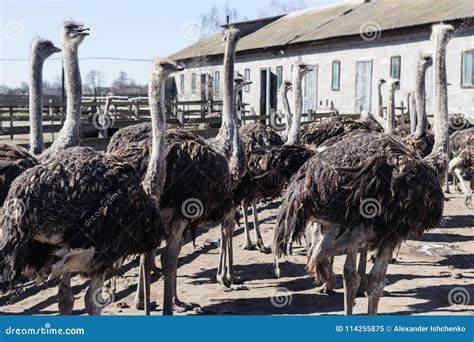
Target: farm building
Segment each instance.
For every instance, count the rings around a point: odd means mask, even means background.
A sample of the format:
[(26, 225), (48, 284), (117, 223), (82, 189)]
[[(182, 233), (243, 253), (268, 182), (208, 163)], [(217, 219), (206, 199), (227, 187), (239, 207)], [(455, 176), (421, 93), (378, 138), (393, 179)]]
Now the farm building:
[[(453, 24), (456, 29), (448, 50), (447, 60), (449, 89), (449, 109), (451, 113), (462, 113), (474, 119), (474, 2), (470, 0), (367, 0), (346, 2), (335, 5), (296, 12), (281, 16), (231, 24), (241, 29), (241, 36), (236, 55), (236, 70), (254, 83), (243, 91), (243, 100), (250, 105), (249, 109), (256, 115), (266, 115), (273, 109), (278, 109), (277, 90), (283, 79), (291, 79), (292, 64), (300, 58), (305, 62), (315, 65), (315, 70), (306, 76), (304, 82), (304, 110), (325, 111), (329, 107), (335, 107), (340, 113), (353, 114), (366, 110), (374, 112), (377, 105), (377, 83), (379, 79), (392, 77), (401, 79), (401, 89), (397, 94), (396, 102), (398, 106), (407, 103), (407, 93), (414, 90), (418, 56), (422, 53), (429, 53), (433, 50), (430, 41), (431, 25), (441, 21)], [(221, 98), (223, 49), (222, 34), (216, 33), (170, 56), (187, 66), (185, 71), (175, 77), (176, 87), (180, 101), (206, 100), (217, 100)], [(434, 88), (432, 73), (428, 72), (427, 81), (427, 113), (432, 115)]]

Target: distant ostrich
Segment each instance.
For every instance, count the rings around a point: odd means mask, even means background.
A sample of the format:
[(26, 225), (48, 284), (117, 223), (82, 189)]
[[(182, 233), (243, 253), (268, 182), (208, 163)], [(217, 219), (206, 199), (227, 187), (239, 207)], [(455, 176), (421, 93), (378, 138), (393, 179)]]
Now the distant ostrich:
[[(302, 81), (304, 76), (314, 68), (299, 60), (294, 67), (293, 76), (296, 88), (301, 89), (294, 94), (295, 109), (300, 111), (299, 115), (291, 115), (287, 95), (294, 85), (289, 81), (285, 80), (280, 87), (279, 96), (287, 121), (291, 116), (291, 121), (287, 122), (284, 136), (286, 140), (285, 145), (290, 147), (276, 147), (281, 144), (282, 140), (276, 131), (269, 127), (260, 124), (241, 128), (241, 136), (245, 149), (247, 161), (247, 173), (242, 179), (236, 192), (235, 200), (242, 201), (243, 214), (244, 218), (245, 242), (244, 249), (249, 250), (259, 249), (262, 253), (268, 253), (272, 251), (264, 245), (259, 226), (257, 207), (257, 202), (262, 199), (279, 197), (291, 176), (313, 153), (305, 148), (295, 148), (294, 145), (300, 143), (300, 123), (302, 116)], [(247, 209), (251, 202), (252, 208), (256, 241), (256, 246), (252, 242), (250, 236), (250, 229), (248, 221)], [(286, 164), (292, 160), (291, 168)], [(255, 151), (256, 146), (261, 147), (260, 150)], [(299, 127), (293, 131), (292, 126)], [(257, 158), (257, 162), (253, 159)]]
[(0, 144), (0, 204), (3, 204), (13, 180), (26, 170), (38, 164), (36, 156), (41, 153), (44, 149), (42, 126), (43, 94), (43, 84), (42, 80), (43, 64), (46, 58), (53, 54), (62, 50), (53, 45), (50, 40), (37, 39), (31, 44), (30, 61), (30, 90), (29, 94), (30, 138), (30, 152), (19, 146), (7, 144)]
[(279, 103), (281, 104), (282, 108), (282, 113), (286, 119), (286, 123), (284, 132), (282, 133), (283, 139), (283, 140), (287, 140), (292, 120), (292, 115), (290, 106), (288, 98), (288, 92), (292, 90), (293, 86), (290, 80), (284, 80), (281, 85), (279, 91), (278, 95), (279, 97)]
[[(189, 304), (179, 301), (177, 293), (177, 270), (178, 258), (185, 230), (204, 225), (222, 224), (221, 254), (217, 275), (218, 282), (229, 288), (236, 288), (241, 281), (233, 272), (232, 236), (235, 222), (235, 215), (238, 205), (233, 200), (233, 193), (245, 171), (245, 155), (238, 128), (237, 110), (235, 106), (234, 87), (234, 65), (235, 51), (240, 31), (232, 27), (224, 31), (225, 46), (224, 59), (224, 76), (222, 124), (217, 137), (208, 142), (194, 135), (193, 137), (186, 133), (176, 133), (176, 140), (170, 140), (166, 152), (166, 162), (167, 166), (164, 192), (161, 201), (161, 211), (164, 219), (166, 246), (161, 257), (164, 277), (164, 292), (163, 315), (173, 315), (173, 305), (186, 309), (191, 308)], [(150, 151), (150, 140), (132, 136), (130, 129), (128, 134), (119, 134), (117, 138), (113, 137), (108, 149), (108, 153), (116, 153), (132, 163), (142, 176), (143, 165), (147, 164)], [(139, 309), (142, 305), (143, 289), (140, 283), (136, 298), (136, 304)], [(152, 263), (154, 259), (150, 256), (141, 262)], [(242, 86), (249, 84), (245, 80)]]
[[(448, 171), (453, 172), (458, 181), (460, 189), (465, 196), (465, 204), (470, 208), (472, 208), (472, 192), (473, 178), (472, 172), (474, 156), (474, 128), (471, 128), (457, 131), (450, 136), (450, 141), (451, 153)], [(465, 186), (462, 174), (464, 172), (470, 172), (471, 174), (471, 188), (469, 189)]]
[(313, 244), (309, 254), (307, 267), (310, 274), (316, 277), (317, 281), (331, 282), (334, 276), (327, 261), (336, 254), (347, 254), (344, 267), (345, 307), (346, 314), (352, 314), (355, 293), (359, 286), (360, 278), (356, 270), (356, 257), (359, 249), (366, 246), (378, 253), (367, 283), (369, 299), (368, 314), (376, 314), (384, 285), (383, 281), (395, 246), (410, 235), (419, 235), (439, 222), (442, 217), (444, 198), (441, 185), (447, 166), (447, 158), (449, 149), (446, 64), (446, 47), (453, 30), (452, 26), (440, 24), (433, 27), (432, 41), (436, 44), (435, 64), (436, 106), (434, 125), (435, 135), (435, 145), (431, 154), (424, 159), (389, 135), (368, 133), (355, 134), (318, 153), (299, 170), (286, 193), (282, 209), (278, 216), (274, 239), (274, 251), (277, 257), (291, 253), (292, 241), (302, 238), (307, 223), (314, 220), (322, 225), (322, 236)]
[[(153, 129), (152, 150), (147, 170), (142, 184), (134, 168), (117, 156), (107, 155), (85, 147), (72, 147), (52, 157), (47, 161), (26, 171), (14, 181), (7, 199), (27, 203), (22, 212), (18, 209), (3, 217), (3, 232), (0, 244), (2, 257), (0, 284), (8, 288), (18, 280), (22, 274), (30, 278), (41, 279), (48, 277), (58, 277), (76, 272), (92, 279), (85, 297), (86, 310), (90, 315), (101, 314), (100, 300), (105, 273), (110, 270), (119, 268), (127, 255), (146, 253), (158, 247), (164, 234), (159, 208), (159, 201), (164, 183), (165, 115), (162, 89), (167, 76), (183, 68), (168, 59), (156, 59), (151, 67), (149, 85), (150, 110)], [(73, 302), (68, 297), (69, 314), (72, 310)]]

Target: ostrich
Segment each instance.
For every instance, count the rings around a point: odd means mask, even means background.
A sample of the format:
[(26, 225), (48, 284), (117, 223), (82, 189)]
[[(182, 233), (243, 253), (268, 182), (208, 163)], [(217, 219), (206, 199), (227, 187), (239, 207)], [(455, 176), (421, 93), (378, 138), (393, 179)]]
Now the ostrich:
[[(291, 147), (278, 148), (282, 141), (278, 134), (273, 129), (266, 126), (253, 126), (249, 129), (244, 126), (241, 130), (242, 140), (246, 150), (247, 166), (247, 173), (242, 180), (236, 192), (235, 199), (242, 202), (244, 220), (245, 240), (244, 250), (252, 250), (256, 248), (264, 253), (271, 253), (270, 249), (265, 246), (260, 232), (257, 209), (257, 201), (266, 198), (275, 198), (280, 196), (289, 178), (312, 154), (305, 148), (294, 148), (294, 144), (300, 144), (300, 123), (302, 115), (302, 81), (304, 76), (314, 68), (299, 60), (293, 70), (296, 88), (300, 90), (294, 93), (295, 108), (300, 114), (291, 116), (290, 111), (287, 94), (293, 87), (292, 83), (286, 80), (282, 83), (279, 94), (287, 120), (291, 117), (291, 122), (287, 122), (285, 134), (286, 141), (285, 145)], [(256, 241), (256, 246), (251, 242), (247, 213), (247, 208), (251, 202), (252, 208)], [(266, 161), (256, 162), (251, 160), (257, 158), (267, 158)], [(287, 164), (291, 159), (294, 163), (290, 168)], [(261, 147), (261, 150), (255, 151), (256, 146)], [(291, 130), (292, 125), (297, 129)], [(291, 153), (295, 153), (294, 157)]]
[(457, 131), (450, 136), (451, 153), (448, 171), (453, 172), (459, 183), (460, 188), (465, 197), (465, 204), (470, 208), (472, 208), (472, 191), (473, 177), (471, 171), (471, 189), (467, 189), (464, 183), (464, 180), (462, 176), (462, 172), (472, 169), (474, 156), (474, 128), (471, 128)]
[(0, 204), (4, 203), (7, 194), (13, 180), (26, 170), (38, 164), (36, 156), (42, 152), (44, 148), (42, 132), (43, 89), (42, 75), (43, 69), (43, 64), (46, 58), (61, 50), (53, 45), (51, 41), (42, 39), (35, 39), (31, 45), (30, 62), (30, 89), (29, 98), (30, 133), (30, 152), (19, 146), (7, 144), (0, 144)]
[[(161, 200), (161, 211), (164, 219), (166, 245), (161, 258), (164, 280), (164, 292), (163, 315), (173, 315), (173, 306), (187, 310), (192, 305), (179, 301), (177, 291), (177, 266), (183, 233), (200, 225), (222, 224), (221, 231), (222, 235), (220, 259), (216, 280), (222, 285), (233, 290), (242, 280), (234, 275), (233, 267), (232, 240), (237, 204), (233, 200), (233, 194), (245, 169), (245, 155), (238, 128), (237, 112), (235, 106), (233, 83), (235, 50), (239, 37), (239, 30), (232, 28), (224, 30), (225, 47), (224, 58), (224, 78), (222, 123), (218, 135), (212, 141), (205, 141), (197, 136), (186, 133), (175, 133), (175, 139), (170, 139), (166, 151), (166, 176), (163, 194)], [(141, 139), (144, 135), (136, 137), (129, 130), (127, 134), (119, 134), (117, 138), (113, 137), (108, 149), (108, 153), (116, 153), (134, 165), (138, 173), (142, 176), (143, 165), (147, 164), (150, 151), (150, 143), (148, 139)], [(136, 298), (136, 304), (138, 308), (142, 307), (143, 287), (140, 282)], [(144, 259), (141, 263), (153, 263), (152, 255)], [(245, 81), (241, 86), (249, 84)]]
[(67, 85), (66, 89), (67, 93), (66, 114), (66, 118), (63, 126), (50, 148), (41, 154), (40, 158), (45, 160), (63, 150), (70, 147), (77, 146), (80, 144), (81, 117), (82, 84), (79, 66), (78, 53), (78, 47), (86, 35), (89, 28), (85, 28), (82, 23), (71, 21), (67, 21), (63, 23), (61, 33), (62, 41), (63, 61), (65, 72), (65, 81)]
[[(74, 147), (62, 151), (45, 162), (26, 171), (14, 181), (7, 199), (26, 204), (22, 213), (18, 209), (3, 216), (3, 232), (0, 243), (2, 258), (0, 284), (8, 289), (24, 275), (30, 278), (41, 279), (64, 276), (77, 272), (91, 279), (85, 298), (86, 311), (92, 315), (101, 314), (101, 308), (97, 301), (101, 296), (105, 272), (119, 268), (126, 256), (146, 253), (158, 247), (164, 235), (164, 231), (159, 209), (159, 201), (164, 183), (165, 116), (162, 90), (167, 76), (184, 68), (167, 59), (156, 59), (150, 71), (149, 92), (153, 140), (147, 171), (141, 183), (134, 168), (117, 156), (104, 154), (87, 147)], [(72, 311), (73, 301), (68, 298), (59, 302), (69, 305), (68, 312)]]
[(284, 80), (281, 85), (279, 91), (278, 95), (279, 97), (279, 103), (281, 104), (282, 108), (282, 113), (285, 117), (286, 119), (285, 131), (283, 133), (283, 138), (286, 142), (288, 136), (291, 125), (292, 119), (292, 115), (290, 106), (288, 98), (288, 92), (292, 90), (293, 86), (290, 80)]
[[(308, 272), (319, 281), (331, 282), (334, 276), (327, 261), (336, 254), (346, 254), (344, 269), (344, 301), (346, 314), (352, 314), (355, 293), (359, 286), (360, 278), (356, 271), (356, 258), (359, 248), (366, 247), (376, 251), (376, 259), (368, 278), (367, 286), (369, 295), (368, 314), (376, 314), (384, 285), (383, 280), (395, 246), (410, 235), (419, 235), (439, 222), (442, 217), (444, 199), (441, 184), (446, 172), (449, 147), (447, 100), (446, 47), (454, 28), (449, 25), (440, 24), (433, 27), (432, 41), (436, 44), (435, 62), (436, 108), (434, 124), (435, 136), (435, 145), (430, 155), (423, 159), (418, 154), (387, 134), (355, 134), (318, 153), (303, 166), (295, 176), (286, 193), (281, 211), (278, 216), (274, 239), (274, 252), (277, 257), (291, 253), (292, 241), (302, 238), (307, 223), (314, 220), (322, 225), (321, 235), (311, 247), (307, 265)], [(336, 201), (342, 205), (332, 205)]]

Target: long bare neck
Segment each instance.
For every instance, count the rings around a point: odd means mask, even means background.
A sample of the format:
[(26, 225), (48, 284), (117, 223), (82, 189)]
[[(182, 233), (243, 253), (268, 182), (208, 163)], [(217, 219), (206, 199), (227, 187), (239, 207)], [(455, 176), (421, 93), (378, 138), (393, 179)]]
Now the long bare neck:
[(222, 122), (220, 129), (215, 139), (216, 147), (220, 148), (226, 157), (230, 158), (232, 151), (232, 147), (235, 123), (233, 118), (235, 105), (234, 86), (234, 65), (235, 47), (229, 38), (226, 42), (224, 56), (223, 91)]
[(431, 153), (427, 158), (430, 163), (437, 171), (440, 179), (443, 179), (447, 167), (449, 144), (448, 115), (447, 79), (446, 64), (446, 46), (449, 40), (448, 32), (442, 29), (438, 28), (434, 37), (436, 44), (436, 50), (433, 64), (434, 68), (435, 94), (434, 134), (435, 141), (433, 149)]
[(426, 114), (426, 100), (425, 78), (428, 65), (421, 63), (418, 67), (416, 78), (415, 98), (416, 102), (417, 120), (417, 124), (415, 133), (417, 137), (421, 137), (425, 135), (428, 128), (428, 122)]
[(382, 87), (382, 83), (379, 83), (378, 86), (378, 115), (381, 117), (383, 117), (383, 104)]
[(82, 85), (78, 57), (78, 51), (77, 47), (67, 48), (63, 49), (63, 59), (67, 101), (66, 106), (66, 118), (63, 126), (58, 136), (51, 147), (51, 152), (54, 153), (67, 148), (79, 145), (80, 141), (81, 121), (81, 113)]
[(279, 101), (282, 105), (282, 110), (286, 120), (285, 135), (287, 137), (288, 137), (290, 128), (291, 128), (293, 115), (292, 115), (289, 103), (288, 96), (288, 90), (283, 88), (282, 88), (279, 93)]
[(410, 102), (410, 113), (409, 111), (410, 119), (410, 133), (414, 133), (416, 131), (417, 123), (417, 119), (416, 100), (414, 93), (410, 98), (409, 100)]
[(389, 89), (388, 95), (387, 116), (387, 126), (386, 133), (391, 134), (393, 131), (395, 127), (395, 91), (392, 87), (388, 87)]
[(150, 77), (149, 91), (150, 109), (152, 128), (152, 149), (146, 173), (142, 185), (145, 191), (154, 201), (158, 206), (163, 189), (165, 180), (165, 154), (166, 116), (164, 101), (164, 92), (163, 85), (166, 77)]
[(286, 144), (296, 145), (300, 144), (301, 140), (300, 138), (302, 110), (303, 110), (303, 103), (302, 80), (303, 76), (298, 72), (298, 68), (295, 67), (293, 80), (295, 80), (293, 84), (294, 106), (295, 111), (292, 119), (291, 126), (289, 130)]
[(30, 128), (30, 153), (37, 155), (41, 154), (44, 150), (43, 132), (42, 125), (43, 95), (43, 76), (42, 78), (44, 59), (41, 57), (32, 49), (30, 60), (30, 74), (29, 97), (29, 104), (30, 112), (29, 110)]

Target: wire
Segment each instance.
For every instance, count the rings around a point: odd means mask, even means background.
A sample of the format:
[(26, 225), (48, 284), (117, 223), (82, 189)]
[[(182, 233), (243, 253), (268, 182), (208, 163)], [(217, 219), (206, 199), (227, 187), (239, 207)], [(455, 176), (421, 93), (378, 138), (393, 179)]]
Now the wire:
[[(150, 62), (154, 60), (150, 59), (147, 59), (129, 58), (109, 57), (80, 57), (79, 60), (113, 60), (120, 61), (141, 62)], [(0, 58), (0, 61), (9, 61), (7, 62), (14, 61), (12, 62), (21, 61), (29, 61), (29, 58)], [(62, 60), (62, 58), (50, 58), (47, 60)]]

